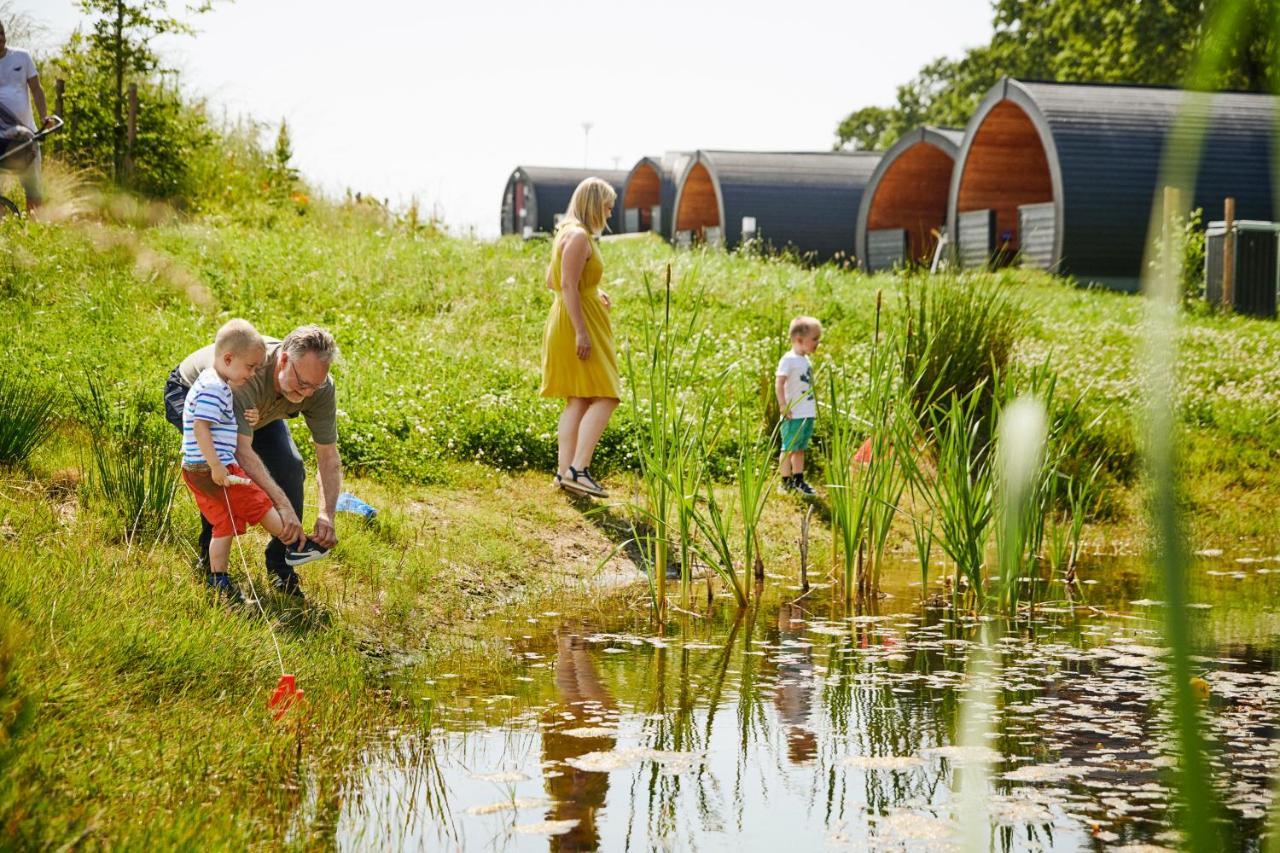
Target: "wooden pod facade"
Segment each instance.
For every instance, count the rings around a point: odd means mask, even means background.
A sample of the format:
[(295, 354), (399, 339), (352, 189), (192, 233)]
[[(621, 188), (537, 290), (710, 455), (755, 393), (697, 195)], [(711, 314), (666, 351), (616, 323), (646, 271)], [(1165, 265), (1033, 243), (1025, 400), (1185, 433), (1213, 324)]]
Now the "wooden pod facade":
[(862, 194), (881, 157), (881, 152), (766, 152), (698, 151), (677, 185), (671, 230), (677, 243), (701, 240), (731, 249), (754, 237), (775, 250), (789, 248), (817, 261), (852, 257), (854, 250), (854, 236)]
[(890, 268), (905, 263), (928, 261), (932, 256), (937, 243), (936, 233), (945, 229), (952, 169), (963, 138), (962, 130), (922, 126), (903, 135), (883, 156), (872, 175), (862, 196), (857, 225), (855, 249), (860, 266), (870, 271)]
[(620, 230), (625, 233), (654, 231), (669, 240), (671, 236), (672, 213), (677, 183), (693, 158), (691, 154), (682, 152), (669, 152), (661, 158), (646, 157), (637, 162), (627, 174), (620, 200)]
[[(512, 171), (504, 191), (501, 212), (501, 233), (528, 236), (538, 233), (553, 234), (558, 217), (564, 214), (573, 192), (581, 181), (589, 177), (599, 177), (611, 184), (621, 199), (628, 172), (621, 170), (603, 170), (521, 166)], [(609, 224), (609, 231), (620, 232), (621, 203), (616, 203)]]
[(1138, 286), (1148, 229), (1164, 161), (1188, 163), (1196, 157), (1195, 145), (1177, 144), (1166, 152), (1174, 123), (1185, 103), (1193, 126), (1205, 132), (1191, 205), (1212, 216), (1229, 196), (1236, 198), (1238, 218), (1273, 220), (1272, 162), (1277, 100), (1269, 95), (1226, 93), (1207, 95), (1154, 87), (1026, 82), (1005, 78), (989, 91), (970, 121), (953, 170), (948, 202), (948, 227), (962, 263), (1007, 262), (1018, 256), (1024, 265), (1059, 271), (1127, 290)]

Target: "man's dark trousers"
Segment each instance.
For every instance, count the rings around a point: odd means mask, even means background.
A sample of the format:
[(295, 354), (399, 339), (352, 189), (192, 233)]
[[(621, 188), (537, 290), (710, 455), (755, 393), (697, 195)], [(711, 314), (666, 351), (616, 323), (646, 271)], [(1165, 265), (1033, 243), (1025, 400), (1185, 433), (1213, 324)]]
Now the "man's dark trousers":
[[(298, 517), (302, 519), (305, 476), (305, 467), (299, 451), (284, 420), (278, 420), (255, 430), (252, 445), (267, 471), (284, 492)], [(183, 410), (189, 386), (185, 384), (179, 371), (176, 367), (166, 382), (164, 394), (166, 419), (181, 432)], [(265, 551), (266, 568), (272, 572), (283, 575), (288, 573), (285, 557), (286, 547), (284, 543), (272, 537)], [(201, 565), (207, 569), (209, 562), (209, 547), (212, 536), (212, 525), (202, 515), (199, 541)]]

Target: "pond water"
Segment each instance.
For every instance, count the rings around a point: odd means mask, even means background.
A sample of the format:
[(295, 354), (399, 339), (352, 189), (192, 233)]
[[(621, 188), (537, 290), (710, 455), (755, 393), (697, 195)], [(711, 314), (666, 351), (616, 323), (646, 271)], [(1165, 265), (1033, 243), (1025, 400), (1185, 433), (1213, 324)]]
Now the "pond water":
[[(924, 606), (908, 566), (889, 572), (886, 599), (850, 614), (830, 589), (816, 588), (803, 598), (786, 580), (768, 580), (763, 599), (741, 614), (730, 600), (701, 601), (701, 617), (679, 615), (658, 635), (642, 602), (504, 617), (493, 625), (515, 660), (482, 673), (450, 673), (427, 684), (408, 675), (395, 689), (421, 697), (431, 733), (386, 733), (370, 745), (339, 817), (338, 843), (343, 849), (520, 850), (969, 850), (974, 827), (1001, 850), (1160, 849), (1180, 846), (1169, 809), (1172, 755), (1158, 592), (1139, 562), (1111, 560), (1086, 567), (1088, 607), (1046, 605), (1021, 622), (977, 621), (940, 606)], [(1280, 639), (1280, 558), (1228, 557), (1204, 561), (1192, 590), (1198, 660), (1218, 785), (1242, 849), (1258, 849), (1279, 757), (1280, 677), (1276, 667)], [(971, 735), (958, 741), (962, 710)], [(987, 676), (971, 677), (981, 656)]]

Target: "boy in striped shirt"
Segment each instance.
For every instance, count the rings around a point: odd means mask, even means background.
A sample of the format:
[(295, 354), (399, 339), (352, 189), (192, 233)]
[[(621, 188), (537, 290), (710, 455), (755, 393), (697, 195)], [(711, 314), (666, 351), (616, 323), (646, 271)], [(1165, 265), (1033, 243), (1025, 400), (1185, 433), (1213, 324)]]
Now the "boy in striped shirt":
[[(232, 389), (244, 385), (266, 358), (266, 343), (250, 323), (242, 319), (232, 319), (222, 326), (215, 337), (213, 368), (205, 369), (191, 386), (183, 408), (183, 478), (202, 514), (214, 528), (209, 554), (210, 572), (207, 579), (208, 585), (231, 602), (240, 599), (226, 572), (233, 535), (242, 535), (249, 524), (259, 524), (277, 538), (284, 528), (280, 517), (266, 493), (249, 479), (235, 459), (238, 436)], [(328, 551), (304, 536), (286, 554), (287, 565), (296, 566), (324, 556)]]

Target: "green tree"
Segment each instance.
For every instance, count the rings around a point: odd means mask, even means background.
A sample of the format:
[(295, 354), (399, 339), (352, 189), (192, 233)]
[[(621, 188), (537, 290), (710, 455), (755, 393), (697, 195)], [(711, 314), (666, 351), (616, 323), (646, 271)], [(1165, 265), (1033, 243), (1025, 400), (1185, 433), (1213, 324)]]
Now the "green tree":
[(269, 181), (273, 195), (278, 199), (287, 199), (295, 188), (300, 178), (298, 170), (291, 165), (293, 154), (291, 138), (286, 120), (282, 118), (269, 166)]
[[(85, 14), (94, 16), (91, 31), (87, 38), (90, 58), (110, 81), (109, 97), (113, 124), (111, 141), (113, 176), (118, 184), (124, 183), (124, 159), (126, 135), (125, 114), (126, 78), (132, 75), (150, 76), (159, 66), (159, 59), (150, 43), (157, 36), (169, 33), (194, 34), (190, 25), (172, 15), (167, 0), (79, 0), (78, 6)], [(209, 10), (211, 3), (207, 1), (187, 7), (188, 13), (199, 14)]]
[[(836, 147), (886, 147), (903, 132), (920, 124), (963, 127), (986, 91), (1003, 76), (1056, 81), (1130, 83), (1149, 85), (1183, 85), (1189, 78), (1195, 58), (1209, 37), (1206, 24), (1218, 7), (1233, 0), (993, 0), (993, 36), (989, 45), (969, 50), (959, 59), (940, 58), (925, 66), (910, 82), (898, 87), (896, 103), (890, 107), (867, 107), (854, 111), (838, 125)], [(1225, 67), (1213, 78), (1211, 88), (1275, 92), (1280, 85), (1276, 77), (1277, 38), (1274, 23), (1280, 19), (1280, 0), (1244, 0), (1246, 7), (1241, 26), (1231, 35)]]

